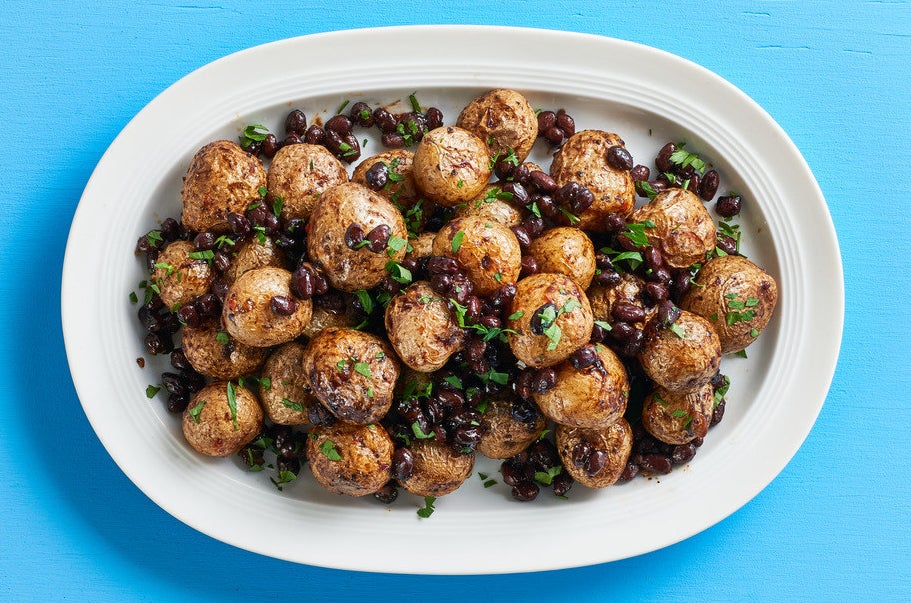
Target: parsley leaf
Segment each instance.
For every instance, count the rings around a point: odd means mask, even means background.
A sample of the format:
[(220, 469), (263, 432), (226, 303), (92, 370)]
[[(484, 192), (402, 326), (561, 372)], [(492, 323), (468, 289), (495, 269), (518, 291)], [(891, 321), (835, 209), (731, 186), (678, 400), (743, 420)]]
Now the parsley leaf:
[(455, 234), (452, 239), (451, 243), (452, 253), (458, 253), (462, 243), (465, 234), (463, 230), (458, 230)]
[(236, 389), (232, 382), (228, 381), (227, 383), (226, 390), (228, 404), (231, 412), (232, 421), (234, 430), (238, 430), (236, 399)]
[(148, 385), (146, 389), (146, 394), (147, 398), (152, 399), (162, 388), (157, 386), (152, 385)]
[(354, 364), (354, 371), (368, 378), (373, 378), (371, 373), (369, 364), (365, 362), (358, 362)]
[(319, 446), (319, 449), (322, 454), (331, 461), (339, 461), (343, 459), (337, 450), (334, 443), (331, 440), (327, 439)]
[(562, 472), (562, 465), (558, 465), (550, 468), (545, 472), (541, 471), (536, 471), (534, 474), (534, 480), (543, 485), (550, 485), (555, 477)]
[(200, 415), (206, 402), (205, 400), (201, 400), (197, 405), (192, 408), (187, 409), (191, 418), (196, 424), (200, 424)]
[(435, 497), (424, 497), (424, 502), (425, 506), (422, 508), (417, 510), (417, 515), (422, 518), (427, 518), (431, 516), (435, 509), (434, 507)]
[(292, 410), (299, 412), (303, 412), (304, 409), (302, 404), (292, 401), (286, 398), (285, 397), (282, 401), (283, 406)]

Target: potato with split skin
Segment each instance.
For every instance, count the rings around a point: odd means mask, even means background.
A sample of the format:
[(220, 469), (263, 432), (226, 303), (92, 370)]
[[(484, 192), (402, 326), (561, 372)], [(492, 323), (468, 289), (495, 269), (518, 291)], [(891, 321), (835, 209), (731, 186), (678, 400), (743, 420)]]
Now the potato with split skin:
[[(641, 292), (646, 283), (633, 273), (620, 273), (620, 279), (618, 283), (608, 287), (597, 285), (589, 287), (586, 292), (590, 303), (595, 320), (611, 323), (615, 321), (613, 314), (613, 308), (620, 302), (625, 302), (641, 308), (645, 311), (646, 321), (655, 314), (658, 306), (645, 307), (641, 298)], [(633, 323), (638, 329), (644, 327), (645, 321)]]
[[(401, 208), (412, 208), (421, 197), (414, 180), (413, 166), (414, 152), (402, 149), (392, 149), (364, 159), (355, 169), (352, 175), (351, 181), (360, 184), (373, 190)], [(372, 187), (367, 177), (367, 172), (378, 163), (383, 164), (385, 168), (385, 184), (376, 188)]]
[[(266, 360), (260, 373), (261, 383), (259, 394), (260, 401), (268, 417), (273, 423), (285, 425), (301, 425), (309, 422), (307, 410), (310, 405), (318, 402), (310, 393), (301, 368), (303, 359), (304, 345), (293, 341), (284, 344), (274, 350)], [(263, 384), (262, 379), (267, 379), (268, 385)]]
[(233, 141), (219, 140), (206, 145), (197, 152), (191, 161), (184, 179), (181, 196), (183, 204), (181, 222), (186, 229), (196, 232), (208, 231), (225, 232), (231, 230), (226, 218), (229, 213), (243, 214), (249, 204), (261, 200), (260, 188), (267, 186), (267, 174), (260, 159), (246, 152)]
[(438, 497), (451, 493), (460, 487), (470, 475), (474, 464), (474, 454), (464, 454), (454, 450), (444, 442), (432, 438), (426, 439), (414, 440), (409, 447), (413, 456), (413, 472), (407, 479), (397, 481), (411, 494), (426, 497)]
[(452, 126), (444, 126), (425, 133), (414, 154), (413, 174), (418, 188), (427, 198), (444, 207), (452, 207), (475, 199), (488, 183), (492, 169), (490, 165), (491, 157), (485, 142), (467, 130)]
[(222, 310), (222, 322), (230, 335), (245, 344), (258, 347), (266, 347), (291, 341), (302, 333), (312, 314), (312, 301), (295, 297), (290, 290), (291, 273), (284, 269), (268, 266), (246, 271), (229, 287)]
[(545, 417), (531, 404), (527, 405), (532, 412), (529, 421), (523, 421), (516, 417), (512, 410), (514, 404), (517, 400), (511, 396), (503, 396), (489, 399), (485, 410), (480, 421), (482, 430), (484, 434), (477, 446), (477, 451), (490, 458), (497, 459), (508, 459), (524, 450), (541, 436), (546, 427)]
[(331, 426), (316, 426), (311, 430), (307, 439), (307, 457), (312, 472), (317, 482), (332, 493), (350, 496), (364, 496), (376, 492), (391, 479), (392, 455), (394, 451), (394, 444), (385, 429), (380, 424), (354, 425), (338, 422)]
[(428, 258), (433, 255), (432, 247), (436, 233), (432, 232), (423, 232), (415, 238), (409, 240), (411, 250), (407, 252), (406, 257), (417, 261), (423, 258)]
[(683, 269), (688, 268), (695, 263), (704, 261), (706, 254), (714, 250), (716, 243), (716, 226), (701, 200), (693, 193), (685, 189), (673, 188), (658, 194), (652, 201), (638, 209), (632, 214), (631, 222), (654, 224), (643, 229), (649, 244), (660, 251), (664, 262), (672, 268)]
[(516, 226), (522, 223), (523, 216), (522, 212), (507, 201), (511, 196), (504, 194), (499, 186), (491, 185), (485, 189), (484, 193), (476, 199), (465, 204), (457, 206), (454, 216), (458, 218), (470, 216), (476, 216), (486, 221), (495, 221), (507, 227)]
[(615, 169), (607, 162), (607, 153), (611, 146), (624, 146), (624, 142), (615, 134), (598, 130), (583, 130), (570, 137), (555, 155), (549, 172), (560, 188), (573, 181), (588, 188), (593, 194), (595, 199), (592, 205), (579, 216), (580, 220), (576, 225), (579, 229), (604, 232), (606, 228), (604, 218), (610, 213), (617, 213), (626, 216), (633, 212), (635, 197), (634, 183), (628, 171)]
[(660, 441), (674, 445), (686, 444), (696, 438), (704, 438), (711, 423), (714, 407), (714, 391), (711, 384), (707, 384), (693, 391), (675, 392), (660, 387), (647, 396), (643, 404), (642, 424), (646, 431)]
[(282, 198), (282, 209), (279, 217), (285, 221), (295, 218), (308, 219), (313, 209), (322, 193), (332, 187), (348, 181), (348, 174), (344, 165), (323, 146), (310, 144), (292, 144), (281, 147), (273, 158), (268, 171), (268, 199), (271, 204)]
[(690, 391), (698, 389), (710, 382), (719, 369), (722, 354), (720, 341), (711, 324), (706, 320), (695, 314), (681, 310), (679, 318), (673, 323), (672, 328), (664, 328), (657, 325), (655, 320), (651, 321), (647, 327), (643, 350), (637, 356), (644, 371), (658, 385), (672, 391)]
[(537, 115), (525, 97), (517, 91), (508, 89), (494, 89), (472, 100), (461, 112), (455, 125), (470, 131), (488, 144), (492, 156), (500, 155), (504, 156), (512, 150), (518, 162), (523, 162), (530, 152), (536, 140), (538, 132)]
[[(387, 274), (386, 264), (391, 261), (399, 262), (405, 257), (408, 235), (401, 213), (383, 196), (357, 183), (344, 183), (324, 192), (311, 215), (307, 248), (310, 259), (321, 267), (333, 287), (349, 292), (372, 288), (379, 284)], [(360, 230), (362, 242), (372, 232), (385, 232), (386, 245), (375, 251), (371, 249), (369, 244), (357, 243), (349, 246), (354, 230)]]
[(456, 260), (473, 284), (475, 292), (480, 295), (488, 295), (504, 285), (516, 283), (521, 270), (521, 248), (515, 236), (510, 229), (495, 221), (482, 219), (476, 215), (452, 220), (442, 227), (435, 237), (433, 244), (433, 255), (450, 257)]
[(210, 320), (198, 327), (184, 326), (182, 330), (182, 347), (184, 354), (194, 370), (206, 376), (221, 380), (234, 380), (246, 375), (256, 374), (268, 354), (268, 348), (248, 346), (230, 336), (216, 320)]
[(604, 488), (616, 483), (624, 469), (631, 454), (633, 441), (632, 429), (626, 419), (621, 418), (607, 427), (595, 429), (558, 425), (555, 432), (556, 447), (564, 469), (579, 483), (590, 488)]
[(168, 244), (159, 254), (151, 280), (159, 287), (161, 300), (168, 307), (173, 309), (190, 302), (195, 298), (208, 292), (215, 275), (213, 269), (205, 259), (199, 258), (195, 259), (189, 255), (198, 253), (195, 247), (191, 241), (178, 240)]
[(680, 307), (703, 317), (711, 322), (719, 337), (723, 355), (743, 350), (755, 340), (771, 320), (778, 298), (777, 285), (775, 279), (748, 259), (741, 256), (728, 255), (714, 258), (702, 266), (695, 279), (695, 283), (681, 301)]
[(457, 324), (448, 307), (446, 300), (433, 290), (426, 281), (419, 281), (406, 288), (403, 292), (393, 297), (385, 310), (385, 325), (388, 338), (398, 357), (409, 367), (420, 372), (432, 372), (441, 369), (451, 356), (463, 347), (467, 338), (466, 331)]
[(517, 282), (517, 292), (507, 312), (506, 328), (512, 331), (507, 335), (510, 348), (517, 359), (534, 368), (555, 365), (567, 358), (580, 347), (589, 341), (594, 323), (591, 309), (584, 291), (569, 276), (553, 273), (537, 273)]
[(533, 398), (544, 415), (557, 423), (573, 427), (602, 428), (607, 427), (623, 416), (626, 410), (630, 386), (624, 365), (617, 355), (605, 346), (589, 344), (596, 359), (591, 365), (584, 368), (575, 368), (569, 359), (553, 367), (556, 372), (556, 386), (544, 393), (533, 393)]
[(392, 403), (394, 389), (400, 373), (400, 366), (391, 347), (385, 340), (375, 335), (351, 329), (341, 328), (326, 328), (310, 340), (304, 352), (302, 370), (309, 384), (312, 394), (337, 418), (346, 422), (363, 425), (379, 422), (389, 409)]
[(222, 250), (231, 253), (231, 263), (223, 275), (224, 280), (229, 284), (234, 282), (238, 276), (251, 269), (267, 266), (282, 268), (287, 264), (284, 252), (275, 244), (271, 238), (267, 237), (263, 243), (254, 238), (241, 241), (234, 246), (225, 246)]
[(570, 227), (555, 227), (547, 230), (534, 240), (528, 250), (528, 254), (534, 258), (540, 272), (565, 274), (571, 278), (583, 289), (588, 288), (595, 273), (596, 267), (594, 246), (590, 238), (579, 229)]
[(248, 389), (231, 382), (215, 381), (198, 391), (191, 399), (182, 417), (182, 430), (187, 441), (196, 451), (209, 456), (223, 457), (235, 454), (258, 435), (263, 425), (263, 413), (256, 395)]

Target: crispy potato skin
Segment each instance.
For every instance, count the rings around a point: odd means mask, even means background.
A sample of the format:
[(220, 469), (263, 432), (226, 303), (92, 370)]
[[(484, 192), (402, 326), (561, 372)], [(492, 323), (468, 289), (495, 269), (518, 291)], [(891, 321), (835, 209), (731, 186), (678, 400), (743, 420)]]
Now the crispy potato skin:
[(481, 428), (484, 433), (477, 447), (477, 451), (490, 458), (497, 459), (507, 459), (521, 452), (540, 437), (547, 425), (544, 416), (538, 412), (533, 422), (525, 423), (514, 418), (511, 411), (513, 397), (499, 397), (488, 400), (487, 407), (481, 418)]
[(251, 269), (267, 266), (283, 268), (285, 264), (285, 256), (281, 249), (274, 244), (268, 236), (264, 244), (254, 239), (249, 239), (239, 244), (231, 259), (231, 263), (223, 275), (224, 280), (229, 284), (234, 282), (238, 276)]
[(563, 425), (598, 429), (607, 427), (622, 417), (626, 410), (629, 391), (629, 383), (625, 367), (617, 355), (607, 347), (597, 344), (596, 350), (601, 366), (596, 364), (581, 370), (574, 368), (569, 361), (564, 361), (554, 367), (556, 374), (556, 386), (543, 394), (534, 393), (533, 397), (541, 411), (547, 418)]
[[(696, 285), (691, 288), (681, 301), (680, 307), (701, 316), (710, 321), (717, 333), (721, 342), (722, 353), (727, 354), (742, 350), (754, 341), (771, 320), (777, 303), (778, 294), (776, 280), (745, 257), (729, 255), (714, 258), (703, 266), (695, 279)], [(749, 312), (750, 320), (743, 320), (744, 312)], [(739, 308), (731, 307), (732, 303), (744, 306)]]
[(704, 261), (706, 254), (714, 249), (716, 244), (716, 227), (704, 204), (694, 193), (684, 189), (674, 188), (658, 194), (654, 199), (634, 212), (631, 218), (633, 222), (643, 222), (650, 219), (655, 224), (655, 228), (645, 228), (644, 232), (650, 244), (659, 250), (665, 263), (676, 269), (689, 268), (692, 264)]
[(615, 134), (597, 130), (583, 130), (570, 137), (555, 155), (550, 170), (551, 175), (561, 187), (571, 182), (576, 182), (587, 187), (596, 196), (592, 206), (579, 216), (580, 221), (576, 226), (581, 229), (604, 233), (604, 217), (609, 213), (618, 213), (627, 217), (634, 209), (635, 193), (633, 180), (627, 171), (614, 169), (607, 163), (607, 151), (612, 146), (624, 146), (623, 141)]
[(349, 180), (345, 166), (323, 146), (303, 143), (284, 146), (276, 153), (270, 165), (267, 178), (270, 203), (280, 197), (284, 200), (280, 218), (286, 220), (297, 218), (308, 219), (322, 192)]
[(647, 396), (643, 404), (642, 424), (646, 431), (660, 441), (675, 445), (685, 444), (697, 437), (704, 438), (711, 423), (714, 406), (714, 390), (709, 383), (698, 389), (684, 392), (674, 392), (660, 387)]
[(410, 447), (414, 458), (413, 473), (407, 480), (397, 480), (409, 493), (419, 496), (439, 497), (455, 491), (470, 476), (474, 463), (474, 454), (462, 454), (453, 450), (444, 442), (439, 442), (435, 439), (414, 440)]
[(414, 180), (413, 165), (414, 153), (403, 149), (392, 149), (364, 159), (355, 169), (352, 175), (351, 181), (369, 188), (366, 179), (366, 172), (375, 164), (382, 161), (387, 167), (388, 173), (402, 177), (395, 180), (390, 179), (386, 186), (376, 192), (390, 201), (404, 208), (411, 208), (421, 197)]
[[(596, 285), (590, 287), (586, 290), (595, 320), (604, 321), (610, 323), (614, 322), (612, 315), (613, 308), (617, 302), (625, 301), (643, 308), (640, 293), (645, 283), (640, 277), (629, 273), (621, 273), (620, 282), (613, 286), (607, 287)], [(655, 313), (655, 308), (644, 308), (647, 318)], [(642, 327), (644, 323), (635, 323), (637, 327)]]
[[(452, 220), (442, 227), (434, 239), (432, 250), (434, 255), (451, 257), (457, 260), (471, 281), (476, 292), (482, 295), (488, 295), (504, 285), (515, 283), (518, 279), (521, 269), (521, 248), (515, 236), (510, 229), (495, 221), (487, 220), (477, 216), (469, 216)], [(458, 245), (453, 242), (461, 231), (461, 241)]]
[(485, 142), (467, 130), (453, 126), (443, 126), (425, 134), (415, 152), (413, 168), (415, 183), (425, 196), (439, 205), (450, 207), (473, 200), (480, 194), (488, 183), (491, 174), (490, 155)]
[(536, 261), (540, 272), (559, 273), (569, 276), (583, 289), (588, 289), (596, 270), (594, 245), (589, 237), (583, 232), (576, 228), (568, 227), (555, 227), (547, 230), (537, 238), (533, 240), (528, 252)]
[[(242, 274), (229, 288), (222, 311), (222, 322), (230, 335), (245, 344), (258, 347), (266, 347), (283, 343), (298, 337), (303, 331), (312, 314), (312, 301), (296, 298), (290, 291), (291, 273), (281, 268), (268, 266), (250, 270)], [(297, 304), (297, 310), (287, 317), (274, 313), (270, 306), (273, 296), (283, 296), (294, 300)]]
[[(260, 401), (267, 416), (273, 423), (285, 425), (300, 425), (308, 423), (307, 407), (317, 402), (308, 390), (307, 382), (303, 374), (302, 367), (304, 348), (302, 344), (293, 341), (284, 344), (274, 350), (266, 360), (260, 373), (260, 378), (268, 378), (270, 382), (269, 388), (261, 387), (259, 393)], [(294, 406), (299, 405), (300, 411)]]
[(406, 245), (397, 251), (389, 248), (379, 253), (374, 253), (367, 247), (352, 249), (347, 246), (345, 236), (347, 229), (354, 223), (358, 224), (366, 235), (377, 226), (386, 225), (390, 228), (390, 235), (402, 239), (408, 239), (407, 231), (400, 212), (386, 199), (377, 193), (357, 183), (345, 183), (325, 191), (314, 209), (310, 219), (307, 246), (310, 259), (321, 265), (333, 287), (350, 292), (375, 287), (386, 275), (386, 265), (389, 260), (401, 261), (406, 253)]
[(267, 184), (266, 171), (258, 158), (247, 153), (236, 143), (220, 139), (201, 148), (192, 159), (185, 176), (182, 191), (182, 222), (185, 228), (197, 232), (207, 231), (225, 232), (230, 229), (227, 220), (227, 213), (243, 213), (250, 203), (260, 200), (259, 189)]
[(445, 299), (441, 297), (423, 280), (411, 285), (402, 293), (392, 298), (385, 312), (385, 324), (388, 338), (399, 358), (409, 367), (420, 372), (431, 372), (442, 368), (450, 356), (462, 348), (467, 336), (465, 330), (459, 327), (451, 315)]
[(698, 315), (682, 310), (680, 316), (675, 323), (680, 329), (683, 335), (679, 336), (669, 329), (655, 328), (654, 321), (648, 326), (643, 351), (637, 356), (644, 371), (658, 385), (672, 391), (690, 391), (698, 389), (710, 381), (718, 371), (722, 355), (720, 341), (711, 324)]
[[(506, 327), (516, 332), (508, 334), (509, 345), (515, 356), (527, 365), (535, 368), (554, 365), (566, 359), (576, 350), (589, 341), (594, 321), (588, 300), (582, 289), (569, 276), (553, 273), (537, 273), (517, 282), (517, 292), (505, 316), (513, 316), (521, 313), (518, 318), (506, 320)], [(580, 305), (571, 311), (561, 313), (555, 321), (562, 334), (554, 349), (548, 350), (552, 342), (546, 334), (538, 335), (532, 332), (530, 322), (534, 314), (545, 304), (551, 303), (560, 311), (572, 299)]]
[(477, 198), (463, 205), (457, 206), (454, 214), (456, 218), (471, 216), (476, 216), (488, 222), (495, 221), (507, 227), (519, 225), (522, 221), (523, 216), (521, 211), (506, 201), (496, 198), (496, 194), (502, 191), (499, 186), (492, 185), (485, 188), (484, 192)]
[(160, 296), (163, 303), (170, 308), (174, 308), (192, 301), (195, 297), (207, 293), (215, 276), (214, 272), (206, 260), (190, 258), (188, 254), (197, 251), (191, 241), (178, 240), (168, 244), (160, 253), (156, 261), (156, 267), (152, 278), (159, 286), (161, 292)]
[[(593, 429), (558, 425), (555, 434), (556, 447), (564, 468), (579, 483), (590, 488), (602, 488), (615, 484), (626, 465), (632, 449), (633, 437), (630, 425), (623, 417), (605, 428)], [(583, 442), (589, 444), (591, 448), (607, 452), (608, 459), (603, 468), (594, 475), (589, 475), (584, 467), (577, 467), (572, 460), (573, 447)]]
[(487, 141), (492, 155), (503, 154), (513, 150), (519, 162), (523, 162), (530, 152), (537, 137), (537, 115), (525, 97), (517, 91), (508, 89), (494, 89), (472, 100), (462, 111), (457, 119), (456, 126), (470, 131), (483, 141)]
[(215, 320), (204, 323), (201, 327), (184, 326), (182, 330), (182, 349), (192, 367), (198, 372), (206, 376), (221, 380), (231, 380), (256, 373), (268, 354), (268, 349), (246, 345), (232, 338), (225, 332), (228, 337), (228, 345), (218, 341), (218, 333), (222, 330)]
[(351, 315), (346, 313), (334, 312), (322, 307), (314, 306), (311, 319), (306, 325), (302, 334), (306, 338), (311, 339), (324, 329), (332, 327), (352, 327), (356, 324)]
[(390, 408), (395, 385), (400, 373), (400, 367), (392, 349), (386, 341), (374, 335), (352, 329), (340, 328), (327, 328), (315, 336), (306, 347), (302, 364), (302, 369), (314, 396), (339, 419), (346, 422), (363, 425), (379, 422)]
[[(339, 422), (330, 427), (315, 426), (307, 439), (307, 456), (311, 470), (317, 482), (332, 493), (357, 497), (374, 493), (391, 479), (391, 469), (394, 444), (385, 429), (379, 424), (365, 426), (353, 425)], [(341, 458), (337, 460), (330, 460), (331, 450), (335, 450)]]
[(228, 381), (215, 381), (206, 386), (193, 396), (182, 416), (182, 430), (187, 441), (196, 451), (209, 456), (223, 457), (234, 454), (253, 439), (262, 429), (263, 421), (263, 413), (256, 395), (246, 388), (234, 384), (236, 416), (232, 416), (228, 395)]

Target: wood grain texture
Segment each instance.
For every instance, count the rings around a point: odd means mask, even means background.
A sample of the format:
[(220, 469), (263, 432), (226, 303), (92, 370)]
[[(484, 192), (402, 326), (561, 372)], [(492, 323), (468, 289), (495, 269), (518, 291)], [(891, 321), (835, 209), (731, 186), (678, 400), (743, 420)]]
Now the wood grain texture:
[[(0, 117), (7, 130), (1, 153), (7, 177), (0, 220), (0, 302), (5, 320), (0, 325), (0, 449), (5, 461), (0, 472), (0, 600), (18, 600), (333, 600), (543, 600), (600, 601), (607, 598), (653, 600), (907, 600), (911, 593), (911, 473), (906, 458), (911, 339), (904, 315), (911, 282), (909, 261), (911, 210), (904, 187), (909, 181), (911, 14), (910, 2), (837, 2), (774, 0), (709, 4), (698, 2), (503, 1), (482, 6), (452, 0), (340, 3), (262, 1), (54, 2), (7, 2), (0, 20)], [(846, 283), (846, 320), (840, 360), (827, 402), (808, 440), (779, 477), (743, 509), (708, 531), (661, 551), (612, 564), (532, 575), (446, 578), (363, 574), (299, 566), (240, 551), (195, 532), (153, 505), (112, 463), (82, 413), (69, 377), (61, 336), (59, 285), (66, 231), (85, 183), (107, 146), (129, 119), (159, 92), (186, 73), (233, 51), (289, 36), (357, 27), (421, 23), (468, 23), (550, 27), (624, 38), (671, 51), (717, 72), (750, 95), (778, 121), (805, 155), (828, 201), (840, 242)]]

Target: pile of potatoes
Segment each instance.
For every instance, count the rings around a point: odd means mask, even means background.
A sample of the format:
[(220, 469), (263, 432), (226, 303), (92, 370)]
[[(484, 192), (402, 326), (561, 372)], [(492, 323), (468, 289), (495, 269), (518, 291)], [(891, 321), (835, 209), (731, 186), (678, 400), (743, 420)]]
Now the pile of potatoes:
[[(556, 152), (548, 172), (530, 163), (529, 170), (548, 175), (558, 188), (576, 181), (594, 197), (572, 224), (553, 224), (529, 241), (520, 241), (514, 229), (530, 213), (525, 204), (489, 195), (496, 157), (509, 153), (522, 165), (539, 135), (537, 114), (519, 91), (495, 89), (469, 102), (455, 123), (426, 132), (413, 150), (393, 149), (363, 160), (349, 177), (344, 165), (322, 146), (301, 143), (282, 147), (267, 166), (232, 141), (216, 141), (200, 149), (190, 163), (182, 190), (182, 225), (192, 233), (231, 234), (231, 214), (242, 214), (252, 203), (283, 200), (277, 219), (305, 224), (307, 259), (335, 291), (376, 290), (388, 275), (390, 263), (434, 257), (454, 258), (478, 295), (491, 296), (507, 284), (516, 290), (503, 314), (506, 343), (520, 370), (553, 369), (555, 383), (530, 397), (540, 414), (533, 422), (516, 421), (509, 410), (517, 395), (509, 389), (487, 401), (478, 452), (502, 460), (523, 452), (552, 424), (556, 449), (566, 472), (585, 487), (600, 488), (615, 483), (628, 462), (634, 441), (630, 421), (638, 421), (655, 439), (680, 445), (705, 435), (713, 412), (712, 379), (718, 374), (722, 355), (742, 350), (756, 339), (772, 317), (777, 297), (775, 280), (739, 254), (716, 256), (716, 226), (701, 200), (689, 190), (672, 187), (635, 209), (636, 186), (628, 170), (614, 168), (607, 159), (608, 149), (625, 144), (616, 133), (597, 130), (575, 131)], [(188, 240), (173, 241), (160, 252), (153, 276), (167, 307), (179, 307), (210, 291), (217, 280), (227, 285), (219, 318), (182, 330), (182, 349), (192, 368), (208, 378), (183, 411), (183, 432), (192, 448), (212, 457), (236, 454), (260, 433), (266, 420), (278, 425), (309, 426), (307, 457), (315, 480), (330, 491), (355, 497), (374, 493), (394, 479), (396, 445), (382, 425), (407, 375), (433, 375), (463, 349), (471, 336), (449, 303), (427, 280), (404, 285), (385, 306), (385, 336), (356, 328), (349, 315), (318, 307), (293, 283), (295, 269), (272, 239), (251, 237), (237, 241), (228, 270), (219, 275)], [(680, 270), (702, 263), (676, 312), (673, 329), (640, 300), (645, 280), (631, 273), (612, 286), (594, 284), (596, 247), (610, 215), (652, 225), (644, 233), (669, 266)], [(628, 417), (630, 380), (622, 357), (608, 345), (591, 341), (595, 324), (611, 324), (619, 301), (641, 306), (644, 340), (636, 358), (654, 386), (644, 401), (641, 417)], [(399, 485), (420, 496), (439, 496), (455, 490), (472, 472), (473, 458), (429, 437), (411, 444), (412, 470)], [(421, 201), (426, 211), (446, 211), (451, 218), (435, 232), (407, 228), (405, 211)], [(367, 234), (384, 227), (387, 240), (408, 240), (408, 245), (371, 250), (369, 244), (351, 246), (352, 224)], [(369, 169), (381, 161), (396, 178), (397, 187), (371, 188)], [(581, 449), (600, 456), (594, 472), (577, 458)], [(242, 386), (237, 380), (255, 375), (272, 385), (256, 389)], [(559, 329), (559, 339), (541, 331), (541, 312), (554, 308), (546, 327)], [(749, 321), (729, 319), (749, 299)], [(523, 256), (535, 259), (536, 272), (523, 273)], [(313, 413), (335, 419), (312, 426)], [(589, 360), (579, 366), (580, 349)]]

